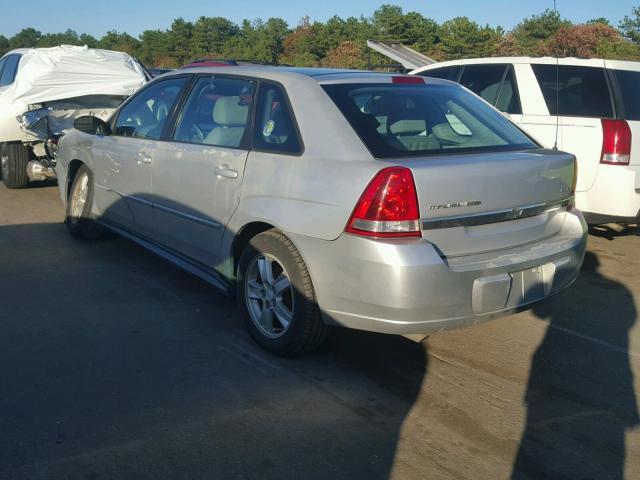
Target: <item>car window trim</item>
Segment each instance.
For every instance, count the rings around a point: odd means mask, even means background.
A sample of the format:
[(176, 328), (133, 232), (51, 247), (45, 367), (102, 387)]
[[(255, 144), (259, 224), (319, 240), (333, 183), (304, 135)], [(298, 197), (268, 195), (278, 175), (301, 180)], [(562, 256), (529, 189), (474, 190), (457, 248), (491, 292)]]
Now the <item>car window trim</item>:
[[(234, 150), (250, 151), (250, 138), (247, 132), (251, 130), (252, 119), (255, 112), (255, 101), (260, 82), (259, 78), (250, 76), (240, 75), (196, 73), (198, 74), (189, 74), (193, 77), (188, 86), (188, 90), (181, 99), (180, 104), (180, 109), (175, 111), (175, 116), (171, 119), (171, 123), (167, 125), (169, 127), (163, 136), (163, 141), (180, 144), (219, 148)], [(255, 86), (252, 96), (251, 106), (248, 113), (248, 120), (246, 128), (239, 146), (237, 147), (231, 147), (220, 145), (215, 145), (187, 142), (174, 139), (175, 131), (184, 107), (193, 89), (197, 83), (201, 78), (229, 78), (253, 82)]]
[[(298, 123), (286, 88), (279, 82), (272, 80), (262, 79), (257, 90), (256, 103), (254, 110), (254, 116), (252, 124), (251, 145), (251, 151), (289, 156), (299, 157), (303, 155), (305, 150), (305, 146), (300, 132)], [(257, 101), (260, 97), (261, 90), (262, 91), (263, 84), (275, 86), (280, 89), (283, 94), (289, 116), (292, 122), (293, 132), (297, 137), (300, 148), (298, 152), (277, 151), (270, 149), (257, 148), (255, 145), (255, 138), (254, 131), (257, 119), (256, 120), (257, 110)]]
[[(177, 78), (186, 78), (187, 80), (183, 86), (178, 96), (178, 99), (172, 108), (172, 110), (169, 114), (167, 124), (171, 118), (175, 108), (184, 93), (184, 89), (190, 84), (190, 75), (185, 73), (186, 74), (173, 75), (166, 77), (156, 79), (146, 84), (136, 92), (127, 98), (118, 108), (114, 113), (108, 123), (110, 128), (110, 136), (114, 136), (120, 138), (130, 138), (145, 139), (141, 137), (129, 137), (115, 134), (115, 126), (122, 111), (127, 105), (146, 90), (157, 83), (174, 80)], [(145, 140), (158, 141), (163, 141), (164, 133), (167, 126), (166, 123), (161, 136), (157, 139), (147, 139)]]

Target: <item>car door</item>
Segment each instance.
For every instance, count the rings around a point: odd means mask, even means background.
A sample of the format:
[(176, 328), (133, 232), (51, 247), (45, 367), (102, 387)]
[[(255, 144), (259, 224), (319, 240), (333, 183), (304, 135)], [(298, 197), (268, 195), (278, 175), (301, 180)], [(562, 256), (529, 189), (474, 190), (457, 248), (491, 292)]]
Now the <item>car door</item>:
[(149, 84), (129, 100), (117, 113), (113, 122), (110, 135), (97, 135), (93, 142), (92, 149), (94, 172), (96, 207), (101, 216), (109, 222), (144, 236), (153, 236), (155, 225), (151, 196), (152, 166), (168, 119), (177, 102), (183, 88), (188, 80), (188, 76), (169, 77), (169, 78)]
[(239, 201), (245, 164), (248, 154), (250, 118), (254, 96), (255, 81), (243, 78), (219, 76), (199, 76), (193, 85), (179, 114), (169, 141), (161, 144), (154, 158), (152, 181), (155, 217), (158, 228), (158, 241), (171, 249), (207, 266), (215, 268), (222, 260), (217, 252), (226, 226)]
[(11, 54), (4, 57), (0, 60), (0, 142), (11, 141), (15, 141), (22, 137), (20, 129), (15, 117), (21, 114), (27, 109), (23, 103), (14, 103), (12, 86), (16, 78), (17, 73), (21, 58), (20, 54)]

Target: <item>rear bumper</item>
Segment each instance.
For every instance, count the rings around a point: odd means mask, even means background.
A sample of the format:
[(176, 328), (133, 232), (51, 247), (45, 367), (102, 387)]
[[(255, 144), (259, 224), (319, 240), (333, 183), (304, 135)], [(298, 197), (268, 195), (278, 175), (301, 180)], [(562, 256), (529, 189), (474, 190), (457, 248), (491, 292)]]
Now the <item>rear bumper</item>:
[(590, 224), (617, 223), (637, 223), (640, 219), (640, 165), (623, 166), (609, 165), (599, 165), (596, 179), (590, 189), (582, 192), (576, 192), (575, 198), (577, 207), (584, 212), (585, 220)]
[(432, 244), (423, 239), (410, 239), (399, 241), (372, 240), (344, 234), (335, 241), (324, 241), (296, 235), (290, 235), (308, 264), (320, 307), (327, 322), (351, 328), (395, 334), (428, 333), (481, 322), (509, 313), (560, 292), (575, 280), (583, 260), (586, 244), (586, 225), (581, 214), (576, 211), (567, 214), (562, 230), (552, 237), (530, 244), (497, 252), (442, 259)]

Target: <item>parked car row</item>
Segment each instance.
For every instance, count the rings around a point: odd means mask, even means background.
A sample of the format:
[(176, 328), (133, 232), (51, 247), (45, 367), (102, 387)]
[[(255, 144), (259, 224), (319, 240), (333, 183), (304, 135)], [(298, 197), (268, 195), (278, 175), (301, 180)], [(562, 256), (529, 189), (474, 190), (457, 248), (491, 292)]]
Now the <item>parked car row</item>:
[[(490, 89), (499, 110), (528, 108), (517, 92), (515, 66), (504, 64), (497, 83), (466, 83), (480, 97), (450, 80), (349, 70), (309, 69), (240, 64), (202, 65), (202, 61), (151, 79), (135, 59), (121, 57), (139, 83), (136, 92), (107, 93), (113, 104), (96, 103), (99, 92), (88, 93), (58, 79), (64, 93), (46, 99), (37, 96), (37, 87), (6, 98), (19, 105), (21, 129), (1, 125), (3, 170), (7, 186), (17, 186), (16, 150), (56, 174), (69, 232), (78, 239), (97, 239), (105, 229), (119, 233), (201, 278), (223, 292), (236, 297), (250, 334), (263, 347), (281, 355), (297, 355), (318, 347), (332, 325), (393, 334), (428, 333), (484, 321), (521, 309), (561, 292), (576, 280), (584, 256), (588, 226), (576, 205), (576, 188), (583, 188), (575, 155), (548, 147), (486, 102)], [(38, 54), (14, 52), (0, 60), (0, 72), (9, 67), (14, 85), (38, 84), (23, 58)], [(608, 163), (624, 163), (624, 135), (618, 133), (615, 141), (601, 152)], [(457, 73), (436, 72), (465, 84), (464, 66), (452, 66)], [(614, 126), (602, 121), (604, 138)], [(51, 127), (61, 117), (62, 128)], [(98, 115), (98, 107), (111, 110)]]
[(640, 94), (637, 87), (640, 82), (640, 64), (636, 62), (567, 58), (492, 58), (442, 62), (415, 70), (411, 74), (448, 79), (460, 83), (509, 116), (511, 120), (546, 147), (572, 152), (578, 159), (578, 178), (576, 190), (576, 206), (584, 212), (588, 223), (640, 222)]

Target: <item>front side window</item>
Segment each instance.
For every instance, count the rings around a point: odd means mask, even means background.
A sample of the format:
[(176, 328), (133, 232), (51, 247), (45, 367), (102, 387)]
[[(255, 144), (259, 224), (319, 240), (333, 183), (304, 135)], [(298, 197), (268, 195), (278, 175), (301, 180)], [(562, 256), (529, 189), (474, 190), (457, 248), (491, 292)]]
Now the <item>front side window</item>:
[(264, 83), (261, 87), (258, 99), (254, 137), (254, 148), (261, 150), (283, 153), (288, 153), (296, 155), (301, 153), (301, 146), (286, 96), (281, 87), (274, 84)]
[(153, 83), (141, 91), (125, 105), (119, 113), (114, 126), (114, 135), (152, 139), (159, 139), (162, 135), (163, 129), (184, 85), (187, 81), (187, 77), (177, 77)]
[(557, 65), (533, 64), (532, 68), (542, 91), (550, 115), (570, 116), (600, 118), (613, 118), (613, 108), (604, 68)]
[(240, 148), (247, 128), (251, 103), (253, 99), (254, 82), (242, 79), (209, 77), (199, 79), (189, 95), (188, 99), (182, 111), (173, 136), (173, 140), (181, 142), (233, 148)]
[(379, 158), (404, 157), (450, 153), (482, 151), (497, 151), (536, 148), (536, 144), (503, 116), (473, 95), (457, 86), (429, 84), (421, 85), (379, 84), (338, 84), (323, 87), (345, 116), (353, 128), (374, 156)]
[(2, 73), (0, 75), (0, 87), (11, 85), (14, 82), (21, 56), (19, 55), (9, 55), (6, 59), (6, 63), (2, 69)]

